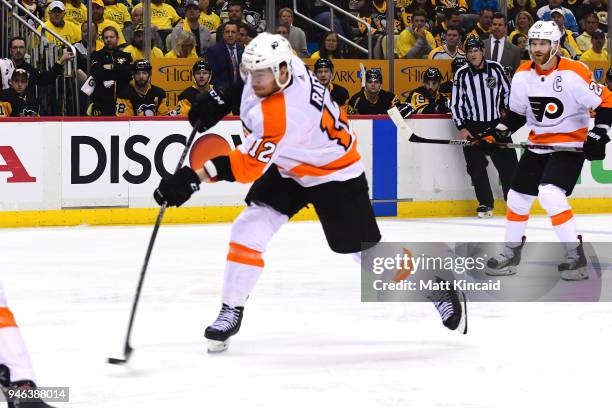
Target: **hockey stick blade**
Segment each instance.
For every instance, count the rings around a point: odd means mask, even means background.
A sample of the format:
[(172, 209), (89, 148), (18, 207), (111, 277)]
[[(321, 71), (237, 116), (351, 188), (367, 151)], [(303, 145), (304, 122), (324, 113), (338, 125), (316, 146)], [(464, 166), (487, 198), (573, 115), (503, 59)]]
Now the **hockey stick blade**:
[(111, 357), (106, 360), (110, 364), (117, 365), (121, 365), (126, 364), (129, 360), (132, 354), (133, 349), (132, 348), (129, 344), (126, 344), (124, 352), (124, 357), (123, 359), (119, 358), (115, 358)]
[(387, 112), (390, 118), (393, 122), (397, 128), (399, 130), (406, 136), (410, 138), (416, 136), (413, 131), (407, 124), (405, 120), (399, 111), (397, 107), (393, 106), (395, 107), (390, 108)]

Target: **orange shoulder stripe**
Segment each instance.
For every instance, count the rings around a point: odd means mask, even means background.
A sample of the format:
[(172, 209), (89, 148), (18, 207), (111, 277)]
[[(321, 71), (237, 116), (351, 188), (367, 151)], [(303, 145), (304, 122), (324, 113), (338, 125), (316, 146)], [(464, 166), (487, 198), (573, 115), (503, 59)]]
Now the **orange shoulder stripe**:
[(531, 71), (532, 61), (527, 61), (521, 64), (520, 65), (516, 71), (515, 74), (522, 71)]
[(5, 307), (0, 307), (0, 329), (10, 327), (17, 327), (17, 325), (14, 317), (12, 313), (9, 308)]

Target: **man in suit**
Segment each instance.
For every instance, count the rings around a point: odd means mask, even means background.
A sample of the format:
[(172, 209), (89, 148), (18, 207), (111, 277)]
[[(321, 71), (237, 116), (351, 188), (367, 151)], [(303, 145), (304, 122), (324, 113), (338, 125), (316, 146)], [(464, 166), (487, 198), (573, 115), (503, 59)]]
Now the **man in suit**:
[[(222, 40), (208, 49), (206, 59), (210, 64), (212, 71), (212, 83), (214, 87), (229, 89), (237, 86), (241, 86), (243, 82), (240, 73), (240, 65), (243, 51), (243, 47), (238, 44), (239, 28), (237, 23), (233, 22), (227, 22), (223, 27), (223, 35)], [(239, 105), (232, 111), (237, 115), (239, 111)]]
[(493, 17), (491, 29), (491, 35), (488, 39), (484, 40), (485, 48), (485, 59), (494, 61), (499, 63), (504, 67), (510, 66), (515, 70), (520, 66), (520, 49), (511, 43), (506, 36), (507, 30), (507, 21), (506, 16), (502, 13), (495, 13)]

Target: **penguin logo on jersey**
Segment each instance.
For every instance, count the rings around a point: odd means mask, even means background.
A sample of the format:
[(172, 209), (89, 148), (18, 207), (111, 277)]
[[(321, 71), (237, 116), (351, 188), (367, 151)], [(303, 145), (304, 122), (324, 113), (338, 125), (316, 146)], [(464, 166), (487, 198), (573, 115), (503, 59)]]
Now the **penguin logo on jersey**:
[(156, 112), (156, 105), (154, 104), (142, 104), (138, 107), (137, 111), (137, 115), (141, 114), (144, 116), (155, 116)]
[(544, 118), (553, 119), (559, 118), (563, 113), (564, 110), (562, 102), (559, 99), (550, 97), (528, 97), (533, 114), (538, 122), (542, 122)]

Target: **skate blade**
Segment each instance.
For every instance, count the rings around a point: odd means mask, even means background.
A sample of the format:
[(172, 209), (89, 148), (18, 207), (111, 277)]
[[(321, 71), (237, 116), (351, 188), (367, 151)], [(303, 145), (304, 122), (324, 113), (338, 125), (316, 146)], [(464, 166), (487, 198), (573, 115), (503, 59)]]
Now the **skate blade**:
[(491, 218), (493, 217), (493, 213), (492, 211), (489, 211), (485, 212), (481, 212), (477, 213), (478, 218)]
[(561, 274), (561, 279), (565, 281), (580, 281), (587, 280), (589, 277), (585, 267), (583, 267), (576, 270), (566, 271), (562, 271)]
[(514, 275), (518, 272), (516, 266), (512, 265), (513, 266), (509, 266), (499, 269), (493, 269), (490, 268), (484, 271), (487, 276), (510, 276)]
[(229, 347), (230, 340), (228, 339), (224, 341), (208, 340), (207, 348), (207, 352), (210, 353), (220, 353), (226, 351)]
[(468, 327), (467, 314), (467, 299), (464, 293), (460, 291), (458, 293), (459, 299), (461, 306), (461, 318), (459, 324), (455, 330), (462, 334), (467, 334)]

